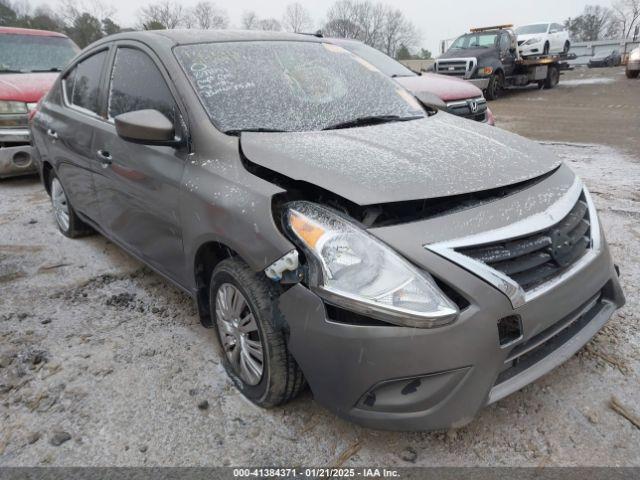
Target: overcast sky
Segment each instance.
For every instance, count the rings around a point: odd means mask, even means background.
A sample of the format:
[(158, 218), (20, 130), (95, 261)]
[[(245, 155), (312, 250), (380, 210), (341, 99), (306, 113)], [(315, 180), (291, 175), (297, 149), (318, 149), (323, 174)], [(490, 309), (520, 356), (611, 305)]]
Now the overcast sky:
[[(440, 40), (455, 37), (473, 26), (483, 26), (504, 23), (524, 24), (540, 21), (562, 21), (568, 17), (578, 15), (588, 3), (610, 6), (612, 0), (420, 0), (385, 0), (383, 1), (400, 9), (415, 23), (422, 35), (422, 45), (437, 54)], [(218, 0), (214, 2), (228, 11), (232, 26), (238, 26), (243, 10), (254, 10), (262, 17), (270, 17), (281, 18), (284, 8), (292, 0)], [(133, 26), (136, 22), (136, 16), (141, 6), (150, 3), (154, 0), (105, 0), (107, 4), (112, 5), (117, 9), (117, 21), (124, 26)], [(332, 0), (299, 0), (309, 11), (319, 27)], [(30, 4), (37, 5), (46, 4), (54, 7), (58, 0), (26, 0)], [(198, 0), (176, 0), (187, 6), (195, 4)]]

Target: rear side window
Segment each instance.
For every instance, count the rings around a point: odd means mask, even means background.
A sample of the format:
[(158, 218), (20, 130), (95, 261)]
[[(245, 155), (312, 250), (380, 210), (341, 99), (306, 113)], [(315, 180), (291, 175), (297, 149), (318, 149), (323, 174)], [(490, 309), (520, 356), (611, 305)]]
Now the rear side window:
[(76, 67), (66, 76), (64, 82), (67, 99), (73, 105), (94, 113), (100, 115), (100, 81), (102, 69), (107, 55), (107, 51), (102, 51), (78, 63)]
[(142, 51), (132, 48), (118, 48), (112, 72), (109, 97), (109, 117), (113, 118), (121, 114), (137, 110), (150, 109), (158, 110), (174, 123), (176, 119), (176, 106), (171, 93), (159, 69), (150, 57)]

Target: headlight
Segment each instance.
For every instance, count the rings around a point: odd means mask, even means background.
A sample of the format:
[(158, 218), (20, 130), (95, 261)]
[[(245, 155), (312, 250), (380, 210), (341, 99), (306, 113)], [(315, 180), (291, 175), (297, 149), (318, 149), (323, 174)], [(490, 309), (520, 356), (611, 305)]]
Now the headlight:
[(457, 318), (458, 308), (443, 294), (434, 281), (426, 272), (421, 272), (380, 241), (371, 236), (352, 222), (325, 208), (313, 203), (300, 201), (289, 204), (284, 217), (285, 225), (294, 240), (304, 251), (309, 261), (309, 287), (329, 302), (393, 324), (418, 328), (432, 328), (449, 324)]
[(637, 50), (633, 50), (630, 55), (630, 60), (633, 61), (640, 61), (640, 49), (635, 49)]
[(23, 113), (25, 114), (28, 112), (26, 103), (22, 102), (12, 101), (0, 101), (0, 114), (19, 114)]
[(477, 74), (481, 76), (488, 76), (492, 75), (493, 71), (493, 68), (491, 67), (479, 67), (477, 71)]
[(530, 45), (538, 43), (542, 42), (541, 41), (541, 39), (536, 37), (537, 38), (532, 38), (526, 41), (525, 44), (526, 45)]

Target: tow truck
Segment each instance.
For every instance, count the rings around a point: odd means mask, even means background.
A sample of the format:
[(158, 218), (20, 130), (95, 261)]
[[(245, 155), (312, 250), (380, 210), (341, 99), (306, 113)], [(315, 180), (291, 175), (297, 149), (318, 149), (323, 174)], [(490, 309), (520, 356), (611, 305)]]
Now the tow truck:
[(552, 89), (559, 83), (561, 70), (569, 69), (566, 55), (542, 55), (524, 58), (520, 56), (515, 32), (511, 24), (477, 28), (472, 28), (470, 32), (459, 37), (452, 43), (448, 50), (436, 60), (434, 67), (436, 73), (465, 79), (481, 89), (488, 100), (496, 100), (504, 88), (524, 86), (535, 83), (541, 88)]

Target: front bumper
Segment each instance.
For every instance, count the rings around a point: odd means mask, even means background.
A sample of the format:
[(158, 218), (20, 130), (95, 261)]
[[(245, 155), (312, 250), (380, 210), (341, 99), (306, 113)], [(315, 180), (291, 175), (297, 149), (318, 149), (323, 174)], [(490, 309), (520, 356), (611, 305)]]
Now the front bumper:
[(37, 173), (37, 167), (33, 157), (33, 150), (30, 144), (30, 135), (28, 129), (0, 129), (0, 178), (4, 178)]
[(519, 46), (519, 52), (521, 56), (525, 56), (540, 55), (544, 52), (544, 43), (536, 43), (538, 44), (524, 45)]
[[(433, 272), (470, 295), (471, 301), (454, 324), (441, 328), (424, 330), (389, 326), (365, 325), (359, 316), (347, 323), (319, 298), (302, 285), (295, 285), (280, 297), (280, 307), (290, 331), (289, 348), (302, 369), (317, 401), (345, 419), (373, 428), (395, 430), (432, 430), (461, 427), (470, 422), (482, 407), (499, 400), (537, 379), (566, 360), (590, 340), (625, 300), (607, 247), (604, 241), (597, 256), (578, 273), (542, 296), (514, 309), (506, 297), (481, 279), (443, 258), (434, 255), (428, 259)], [(523, 337), (506, 346), (500, 346), (497, 320), (514, 314), (521, 318)], [(519, 361), (510, 360), (517, 353)]]

